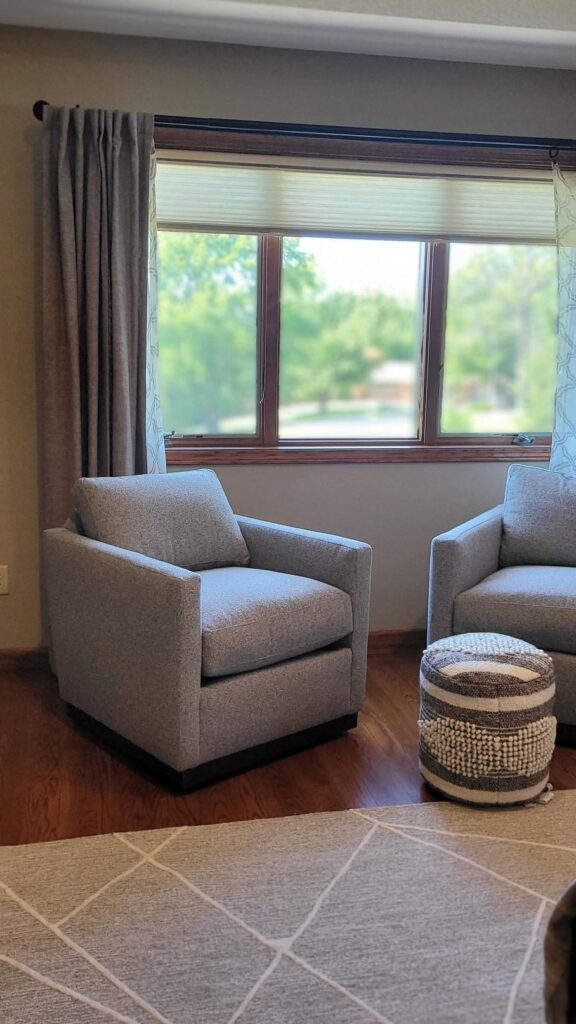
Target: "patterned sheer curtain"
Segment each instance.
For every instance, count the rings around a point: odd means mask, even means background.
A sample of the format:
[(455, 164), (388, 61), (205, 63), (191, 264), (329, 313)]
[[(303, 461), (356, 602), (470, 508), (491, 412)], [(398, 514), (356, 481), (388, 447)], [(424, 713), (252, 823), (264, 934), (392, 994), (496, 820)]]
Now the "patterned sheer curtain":
[(550, 468), (567, 476), (576, 477), (576, 171), (562, 171), (555, 163), (553, 169), (558, 257), (558, 338), (557, 377), (554, 422)]
[(166, 472), (166, 461), (159, 388), (159, 355), (157, 325), (158, 319), (158, 250), (156, 204), (156, 156), (153, 148), (150, 163), (149, 223), (148, 246), (148, 284), (147, 307), (146, 361), (147, 371), (146, 402), (146, 448), (148, 473)]

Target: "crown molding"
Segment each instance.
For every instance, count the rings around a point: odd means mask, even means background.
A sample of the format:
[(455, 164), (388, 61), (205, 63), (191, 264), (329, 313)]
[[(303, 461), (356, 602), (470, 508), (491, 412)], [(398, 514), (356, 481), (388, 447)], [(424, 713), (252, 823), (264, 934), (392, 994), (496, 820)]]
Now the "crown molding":
[(454, 19), (389, 15), (382, 13), (367, 13), (361, 0), (347, 0), (345, 11), (341, 0), (300, 0), (299, 4), (276, 2), (244, 2), (240, 0), (111, 0), (103, 6), (98, 0), (77, 0), (73, 4), (59, 0), (21, 0), (17, 6), (10, 0), (0, 0), (0, 24), (118, 34), (295, 49), (395, 56), (399, 57), (575, 70), (576, 66), (576, 13), (557, 20), (556, 27), (548, 28), (528, 24), (511, 26), (502, 23), (502, 10), (498, 23), (487, 24), (465, 20), (465, 11), (458, 20), (458, 4), (443, 5), (442, 11), (455, 10)]

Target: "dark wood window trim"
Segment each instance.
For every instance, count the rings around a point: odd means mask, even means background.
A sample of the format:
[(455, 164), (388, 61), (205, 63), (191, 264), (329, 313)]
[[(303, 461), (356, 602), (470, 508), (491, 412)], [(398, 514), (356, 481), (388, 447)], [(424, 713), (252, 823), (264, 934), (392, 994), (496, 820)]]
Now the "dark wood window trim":
[(269, 234), (262, 239), (260, 276), (261, 282), (261, 292), (259, 300), (260, 316), (259, 332), (262, 348), (261, 373), (262, 373), (260, 402), (261, 406), (263, 447), (268, 448), (275, 445), (278, 434), (280, 329), (280, 300), (282, 253), (282, 238)]
[[(297, 136), (265, 135), (254, 133), (156, 126), (154, 133), (156, 149), (207, 152), (236, 153), (246, 155), (340, 159), (358, 161), (410, 163), (416, 165), (429, 164), (492, 168), (515, 168), (527, 170), (550, 170), (550, 156), (548, 150), (540, 148), (506, 149), (499, 147), (408, 143), (392, 141), (374, 141)], [(576, 169), (576, 150), (562, 150), (562, 167)]]
[(517, 447), (510, 445), (460, 445), (407, 445), (325, 447), (303, 447), (290, 449), (283, 446), (269, 448), (261, 447), (215, 447), (193, 448), (182, 446), (167, 448), (167, 462), (169, 466), (240, 465), (325, 464), (369, 463), (374, 464), (390, 463), (469, 462), (523, 462), (548, 461), (550, 457), (550, 446)]
[[(483, 462), (548, 461), (550, 457), (550, 437), (540, 434), (533, 445), (513, 445), (511, 435), (505, 439), (500, 435), (441, 435), (438, 431), (448, 275), (448, 245), (439, 241), (425, 243), (422, 373), (421, 388), (421, 435), (412, 441), (353, 440), (349, 441), (278, 441), (280, 286), (282, 239), (274, 234), (261, 237), (259, 249), (260, 267), (257, 324), (260, 377), (259, 386), (260, 395), (256, 436), (237, 438), (178, 438), (167, 445), (167, 461), (170, 466), (244, 464)], [(550, 169), (549, 153), (540, 149), (512, 150), (404, 143), (261, 135), (198, 129), (156, 127), (155, 142), (157, 149), (293, 157), (311, 157), (361, 161), (386, 161), (533, 170)], [(576, 165), (576, 153), (566, 153), (567, 165)]]

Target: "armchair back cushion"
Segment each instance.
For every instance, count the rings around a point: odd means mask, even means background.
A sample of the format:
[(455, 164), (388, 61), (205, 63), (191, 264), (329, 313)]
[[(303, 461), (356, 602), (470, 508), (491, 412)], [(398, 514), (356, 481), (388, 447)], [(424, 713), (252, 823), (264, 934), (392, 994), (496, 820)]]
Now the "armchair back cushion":
[(569, 567), (576, 567), (576, 484), (561, 474), (541, 469), (517, 465), (509, 468), (503, 510), (503, 527), (500, 560), (502, 566), (529, 564), (534, 565), (559, 565)]
[(153, 558), (192, 570), (199, 570), (224, 566), (243, 566), (249, 563), (249, 552), (237, 522), (216, 474), (212, 470), (205, 469), (179, 473), (142, 475), (107, 478), (81, 478), (75, 485), (73, 496), (86, 535), (92, 539), (122, 548), (136, 551)]

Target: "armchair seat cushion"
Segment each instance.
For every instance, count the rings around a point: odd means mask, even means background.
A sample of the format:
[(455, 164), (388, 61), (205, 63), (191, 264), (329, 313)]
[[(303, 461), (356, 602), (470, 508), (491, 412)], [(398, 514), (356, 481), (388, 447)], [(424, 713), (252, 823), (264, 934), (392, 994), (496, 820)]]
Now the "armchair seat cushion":
[(266, 570), (238, 567), (205, 570), (197, 574), (201, 577), (202, 677), (216, 677), (249, 671), (295, 657), (327, 646), (351, 633), (353, 629), (351, 601), (348, 594), (334, 587), (306, 577)]
[(517, 637), (544, 649), (576, 654), (576, 568), (551, 565), (521, 565), (504, 568), (488, 576), (477, 585), (461, 593), (455, 600), (453, 629), (455, 633), (478, 632), (498, 632)]

